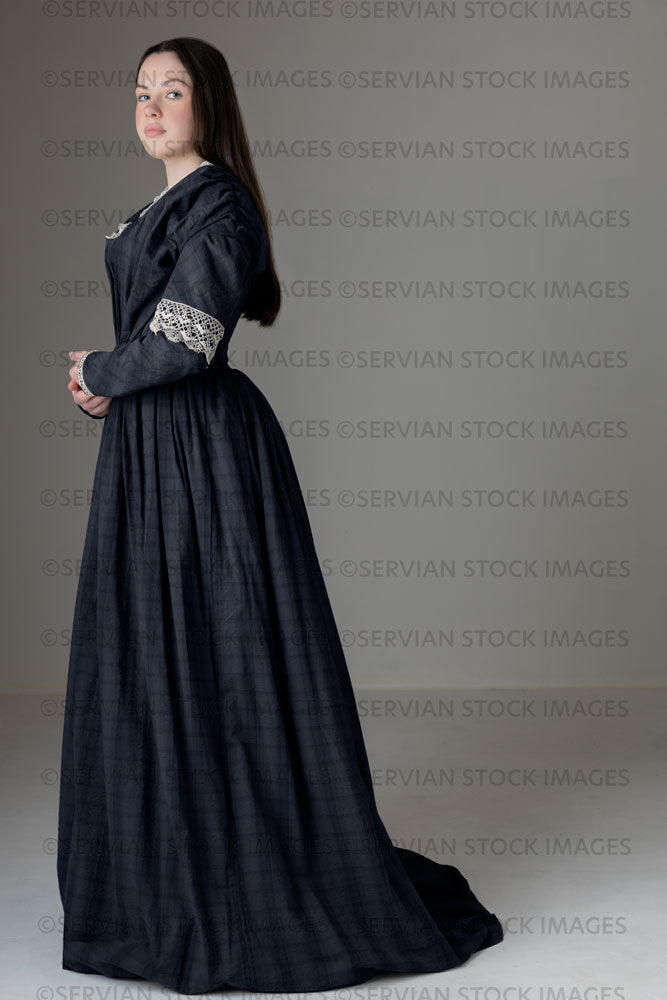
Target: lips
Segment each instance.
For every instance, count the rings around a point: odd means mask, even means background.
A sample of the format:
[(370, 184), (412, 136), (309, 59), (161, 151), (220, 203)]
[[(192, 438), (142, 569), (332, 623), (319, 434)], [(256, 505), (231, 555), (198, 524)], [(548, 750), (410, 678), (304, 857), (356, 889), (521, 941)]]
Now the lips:
[(145, 135), (150, 137), (154, 137), (162, 134), (166, 131), (160, 127), (154, 126), (148, 126), (144, 131)]

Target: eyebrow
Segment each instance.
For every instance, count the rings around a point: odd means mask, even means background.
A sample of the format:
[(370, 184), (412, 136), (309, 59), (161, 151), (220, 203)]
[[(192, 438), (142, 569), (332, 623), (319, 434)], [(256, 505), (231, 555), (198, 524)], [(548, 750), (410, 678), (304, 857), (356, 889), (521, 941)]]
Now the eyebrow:
[[(160, 86), (165, 86), (169, 83), (173, 82), (177, 82), (189, 87), (190, 85), (188, 82), (175, 77), (171, 77), (161, 83)], [(148, 90), (149, 88), (142, 84), (137, 84), (134, 89), (141, 89)]]

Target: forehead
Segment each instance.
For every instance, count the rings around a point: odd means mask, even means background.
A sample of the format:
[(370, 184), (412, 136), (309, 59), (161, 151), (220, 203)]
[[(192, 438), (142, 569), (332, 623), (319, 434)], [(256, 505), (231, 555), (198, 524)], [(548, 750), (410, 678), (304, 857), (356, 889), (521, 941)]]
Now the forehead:
[(154, 53), (141, 64), (137, 78), (137, 87), (144, 88), (160, 87), (173, 80), (178, 80), (186, 84), (191, 85), (190, 75), (175, 53), (169, 52)]

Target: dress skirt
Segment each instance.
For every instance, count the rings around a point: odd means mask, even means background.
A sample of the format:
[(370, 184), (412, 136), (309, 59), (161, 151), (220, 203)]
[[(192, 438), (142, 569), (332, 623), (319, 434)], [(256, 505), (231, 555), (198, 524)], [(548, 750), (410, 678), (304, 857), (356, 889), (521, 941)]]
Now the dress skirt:
[(393, 845), (378, 813), (356, 702), (288, 443), (276, 415), (261, 390), (246, 374), (224, 363), (171, 382), (112, 399), (101, 437), (74, 612), (62, 749), (57, 871), (64, 914), (63, 969), (112, 977), (147, 979), (188, 995), (233, 988), (264, 992), (320, 991), (355, 985), (383, 972), (426, 973), (449, 969), (504, 938), (499, 919), (478, 901), (460, 870)]

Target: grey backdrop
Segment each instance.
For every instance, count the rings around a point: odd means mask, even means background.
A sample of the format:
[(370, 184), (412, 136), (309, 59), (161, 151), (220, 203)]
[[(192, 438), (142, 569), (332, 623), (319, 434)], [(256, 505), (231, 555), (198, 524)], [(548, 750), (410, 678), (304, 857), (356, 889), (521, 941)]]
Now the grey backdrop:
[[(163, 166), (144, 153), (134, 128), (133, 68), (144, 46), (178, 34), (197, 35), (221, 47), (233, 69), (259, 176), (269, 204), (284, 305), (278, 325), (268, 332), (241, 320), (232, 340), (231, 363), (246, 370), (270, 399), (289, 437), (354, 685), (434, 688), (664, 686), (664, 460), (665, 4), (634, 2), (601, 4), (605, 16), (551, 16), (542, 2), (522, 17), (452, 2), (432, 18), (407, 6), (368, 17), (360, 4), (321, 5), (300, 16), (262, 15), (233, 4), (224, 18), (205, 1), (178, 18), (168, 4), (145, 5), (142, 16), (86, 5), (76, 13), (60, 2), (12, 9), (5, 47), (5, 300), (6, 562), (4, 691), (36, 692), (64, 689), (76, 583), (102, 422), (85, 419), (66, 389), (69, 349), (114, 346), (104, 258), (105, 233), (166, 186)], [(559, 283), (558, 295), (544, 296), (543, 283)], [(513, 291), (534, 281), (534, 297)], [(544, 72), (560, 76), (547, 87)]]

